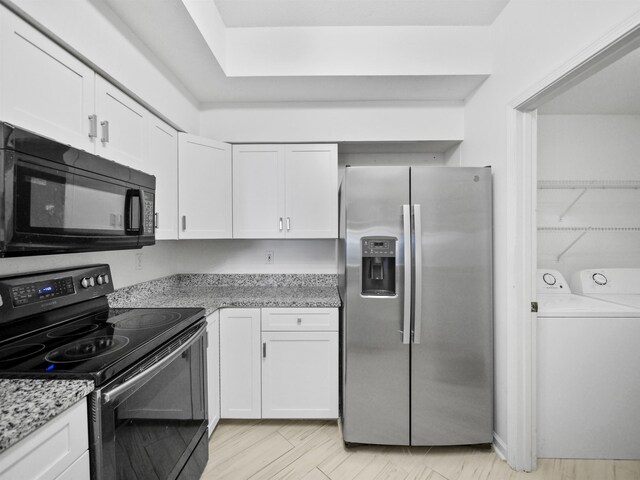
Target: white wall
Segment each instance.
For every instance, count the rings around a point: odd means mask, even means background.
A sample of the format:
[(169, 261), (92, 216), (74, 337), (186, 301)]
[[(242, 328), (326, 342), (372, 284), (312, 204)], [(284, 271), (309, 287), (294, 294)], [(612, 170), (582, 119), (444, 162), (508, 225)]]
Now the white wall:
[[(0, 258), (0, 276), (21, 273), (100, 263), (108, 263), (111, 268), (114, 287), (119, 288), (141, 282), (174, 274), (177, 268), (176, 249), (178, 241), (160, 241), (155, 245), (132, 250), (79, 253), (10, 258)], [(136, 255), (142, 253), (142, 270), (136, 270)]]
[(198, 124), (198, 111), (196, 102), (170, 71), (158, 61), (145, 45), (140, 42), (132, 31), (100, 0), (82, 1), (54, 0), (10, 0), (12, 4), (21, 10), (78, 54), (102, 70), (161, 115), (177, 126), (186, 131), (197, 132)]
[(301, 103), (227, 104), (211, 105), (201, 113), (200, 131), (203, 136), (236, 143), (281, 142), (331, 142), (354, 141), (399, 141), (462, 140), (464, 136), (464, 107), (462, 102), (320, 102), (316, 103)]
[(507, 299), (514, 287), (506, 283), (508, 267), (506, 260), (507, 234), (507, 143), (507, 117), (510, 101), (527, 90), (609, 31), (640, 7), (637, 1), (527, 0), (511, 0), (493, 24), (493, 42), (494, 66), (491, 77), (477, 90), (467, 102), (465, 110), (465, 140), (462, 146), (462, 165), (475, 166), (492, 165), (494, 174), (494, 200), (495, 356), (496, 365), (495, 388), (495, 429), (498, 436), (507, 444), (507, 332), (509, 324), (522, 319), (507, 319)]
[[(179, 247), (175, 252), (178, 272), (189, 273), (312, 273), (333, 274), (337, 273), (336, 248), (336, 241), (328, 239), (324, 240), (239, 240), (196, 240), (180, 241)], [(274, 264), (265, 264), (265, 251), (272, 251), (274, 255)]]
[[(636, 180), (640, 185), (640, 115), (539, 115), (538, 120), (538, 180), (627, 181)], [(538, 227), (640, 227), (640, 189), (598, 189), (588, 190), (560, 221), (560, 217), (583, 190), (544, 189), (538, 191)], [(557, 261), (557, 256), (579, 236), (581, 232), (554, 232), (544, 231), (538, 233), (538, 267), (559, 269), (569, 282), (574, 271), (587, 268), (610, 267), (640, 267), (640, 231), (589, 232)]]

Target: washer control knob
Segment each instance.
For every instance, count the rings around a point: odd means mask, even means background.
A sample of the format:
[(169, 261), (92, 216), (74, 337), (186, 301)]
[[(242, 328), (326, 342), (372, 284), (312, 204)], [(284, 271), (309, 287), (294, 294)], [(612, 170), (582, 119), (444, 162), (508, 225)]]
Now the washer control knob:
[(601, 273), (596, 273), (592, 275), (592, 277), (593, 281), (598, 285), (602, 286), (607, 284), (607, 279), (605, 275)]
[(551, 286), (555, 285), (557, 281), (555, 276), (553, 274), (549, 273), (545, 273), (544, 275), (543, 273), (543, 280), (547, 285)]

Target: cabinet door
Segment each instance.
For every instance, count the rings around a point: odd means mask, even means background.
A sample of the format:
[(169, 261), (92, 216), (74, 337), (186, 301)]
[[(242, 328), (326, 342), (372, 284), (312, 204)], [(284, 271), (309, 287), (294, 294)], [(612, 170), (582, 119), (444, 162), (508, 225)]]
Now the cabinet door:
[(338, 238), (338, 179), (337, 144), (318, 144), (316, 145), (289, 145), (285, 146), (286, 198), (286, 208), (285, 221), (287, 238)]
[(208, 398), (209, 437), (211, 436), (220, 418), (220, 352), (219, 311), (216, 311), (207, 317), (207, 333), (208, 337), (207, 360)]
[(147, 130), (147, 118), (149, 114), (146, 109), (101, 77), (96, 76), (96, 112), (98, 119), (97, 129), (98, 133), (96, 153), (106, 158), (132, 167), (139, 170), (146, 171), (144, 162)]
[(146, 149), (146, 172), (156, 176), (156, 227), (155, 234), (157, 240), (178, 239), (178, 136), (177, 131), (151, 114), (148, 123), (148, 145)]
[(60, 475), (89, 449), (87, 400), (83, 399), (67, 410), (54, 418), (5, 451), (0, 456), (0, 480), (33, 479), (54, 479)]
[(338, 418), (338, 332), (262, 332), (263, 347), (262, 372), (262, 418)]
[(180, 218), (179, 239), (205, 239), (232, 238), (232, 171), (231, 146), (232, 145), (192, 135), (179, 133), (179, 204)]
[(261, 418), (261, 354), (260, 309), (221, 309), (220, 314), (220, 382), (221, 404), (221, 418)]
[(284, 228), (284, 164), (283, 147), (278, 145), (233, 145), (233, 238), (281, 238), (285, 237)]
[(90, 125), (89, 115), (94, 114), (94, 72), (81, 62), (7, 9), (0, 5), (0, 101), (0, 118), (10, 123), (83, 150), (93, 152), (95, 139), (89, 137)]

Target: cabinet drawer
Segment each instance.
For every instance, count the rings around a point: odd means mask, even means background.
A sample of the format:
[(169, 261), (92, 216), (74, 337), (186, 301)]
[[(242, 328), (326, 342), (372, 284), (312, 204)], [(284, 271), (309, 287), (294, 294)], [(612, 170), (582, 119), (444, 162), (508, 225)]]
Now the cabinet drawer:
[(89, 451), (87, 451), (79, 458), (59, 476), (54, 480), (86, 480), (90, 478), (90, 468)]
[(86, 399), (83, 399), (20, 441), (0, 456), (0, 480), (29, 479), (54, 479), (64, 472), (77, 459), (88, 449), (88, 427)]
[(338, 308), (264, 308), (262, 311), (262, 331), (338, 331)]

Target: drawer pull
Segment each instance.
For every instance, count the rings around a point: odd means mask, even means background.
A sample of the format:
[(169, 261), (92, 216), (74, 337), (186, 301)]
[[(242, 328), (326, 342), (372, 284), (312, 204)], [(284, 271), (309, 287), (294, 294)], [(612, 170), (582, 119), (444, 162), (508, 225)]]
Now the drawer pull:
[(263, 358), (266, 358), (266, 342), (263, 342)]
[(300, 325), (301, 325), (302, 321), (302, 318), (297, 318), (297, 324)]

